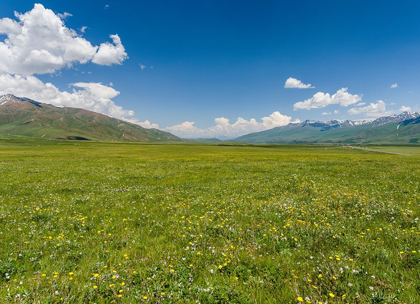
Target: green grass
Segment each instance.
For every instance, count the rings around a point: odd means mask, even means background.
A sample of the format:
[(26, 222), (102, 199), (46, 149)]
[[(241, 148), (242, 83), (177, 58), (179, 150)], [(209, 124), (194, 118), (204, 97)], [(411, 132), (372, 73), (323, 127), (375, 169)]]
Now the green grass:
[(363, 146), (368, 149), (386, 152), (399, 153), (411, 155), (420, 155), (420, 146)]
[(85, 142), (43, 141), (19, 139), (3, 139), (0, 145), (0, 303), (185, 303), (296, 303), (300, 300), (315, 303), (417, 303), (420, 298), (420, 233), (419, 229), (420, 155), (405, 156), (373, 153), (336, 147), (272, 146), (164, 145)]

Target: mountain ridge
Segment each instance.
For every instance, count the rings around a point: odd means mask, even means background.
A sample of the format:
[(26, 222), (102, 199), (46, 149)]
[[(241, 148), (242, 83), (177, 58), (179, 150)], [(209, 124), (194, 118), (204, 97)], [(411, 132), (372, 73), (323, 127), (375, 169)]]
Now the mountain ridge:
[(0, 96), (0, 135), (20, 135), (38, 138), (63, 139), (77, 139), (90, 140), (113, 141), (154, 142), (177, 141), (183, 140), (167, 132), (155, 129), (147, 129), (137, 125), (88, 110), (68, 107), (58, 107), (46, 103), (42, 103), (25, 97), (17, 97), (11, 94)]
[(399, 114), (381, 117), (369, 120), (329, 120), (325, 121), (311, 120), (306, 120), (300, 123), (295, 123), (259, 132), (252, 133), (233, 139), (234, 142), (258, 143), (283, 143), (287, 144), (300, 143), (405, 143), (420, 143), (420, 112), (406, 112)]

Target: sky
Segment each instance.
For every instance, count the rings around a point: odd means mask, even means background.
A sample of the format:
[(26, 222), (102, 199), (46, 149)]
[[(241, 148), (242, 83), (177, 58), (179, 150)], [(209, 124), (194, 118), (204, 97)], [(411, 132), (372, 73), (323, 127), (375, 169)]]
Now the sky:
[(309, 119), (314, 120), (343, 119), (367, 119), (410, 111), (420, 111), (420, 1), (335, 1), (226, 1), (160, 1), (156, 0), (124, 1), (34, 1), (2, 0), (0, 7), (0, 94), (11, 94), (57, 105), (83, 108), (135, 123), (148, 128), (158, 128), (186, 138), (208, 137), (229, 138)]

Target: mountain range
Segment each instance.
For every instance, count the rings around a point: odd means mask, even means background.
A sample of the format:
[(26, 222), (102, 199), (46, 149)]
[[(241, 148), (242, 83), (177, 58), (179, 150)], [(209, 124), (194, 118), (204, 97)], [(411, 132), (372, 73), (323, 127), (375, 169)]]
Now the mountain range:
[[(9, 94), (0, 96), (0, 135), (6, 136), (15, 135), (39, 138), (81, 140), (117, 141), (146, 142), (159, 142), (182, 141), (184, 140), (170, 133), (155, 129), (147, 129), (135, 124), (83, 109), (64, 107), (60, 107)], [(393, 115), (367, 120), (331, 120), (323, 121), (309, 120), (299, 123), (294, 123), (260, 132), (253, 133), (241, 136), (235, 139), (225, 140), (232, 142), (256, 143), (295, 144), (315, 144), (319, 143), (334, 144), (420, 144), (420, 112), (404, 112), (397, 115)], [(196, 139), (191, 141), (211, 143), (220, 143), (221, 139)]]
[(372, 120), (335, 120), (319, 121), (309, 120), (299, 123), (292, 123), (288, 125), (271, 129), (265, 131), (248, 134), (237, 138), (232, 141), (236, 142), (257, 143), (299, 144), (329, 143), (386, 144), (415, 144), (420, 143), (420, 112), (404, 112), (400, 114), (382, 117)]
[(155, 129), (147, 129), (135, 124), (109, 117), (105, 115), (82, 109), (66, 107), (58, 107), (48, 104), (35, 101), (27, 98), (22, 98), (9, 94), (0, 96), (0, 135), (18, 135), (38, 138), (61, 139), (86, 140), (115, 141), (148, 142), (158, 142), (181, 141), (180, 138), (169, 133)]

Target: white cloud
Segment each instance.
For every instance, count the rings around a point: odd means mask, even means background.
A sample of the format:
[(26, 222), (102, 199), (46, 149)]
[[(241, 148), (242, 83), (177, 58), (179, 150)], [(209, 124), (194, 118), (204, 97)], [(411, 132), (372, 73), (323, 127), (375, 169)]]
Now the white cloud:
[(142, 127), (149, 129), (152, 128), (159, 129), (159, 125), (154, 123), (152, 123), (148, 120), (147, 120), (143, 122), (137, 121), (133, 122), (141, 126)]
[(141, 70), (143, 70), (147, 67), (145, 65), (141, 64), (139, 64), (139, 68), (140, 66)]
[(398, 110), (401, 112), (407, 112), (411, 111), (412, 108), (408, 106), (400, 106), (402, 107)]
[(93, 46), (89, 41), (78, 35), (76, 31), (65, 26), (64, 18), (70, 15), (69, 13), (60, 14), (56, 14), (51, 10), (46, 8), (41, 4), (35, 4), (33, 9), (23, 14), (15, 13), (16, 20), (5, 18), (0, 19), (0, 33), (8, 37), (2, 42), (0, 42), (0, 74), (6, 73), (28, 75), (50, 73), (57, 71), (65, 67), (70, 67), (76, 63), (84, 64), (90, 61), (101, 65), (119, 64), (128, 57), (118, 35), (110, 35), (113, 40), (113, 44), (108, 42), (103, 43), (99, 46)]
[(284, 87), (285, 88), (292, 88), (305, 89), (316, 88), (310, 84), (305, 84), (303, 83), (299, 80), (295, 78), (289, 77), (286, 81)]
[[(5, 34), (7, 38), (2, 43), (0, 40), (0, 94), (12, 94), (59, 106), (66, 106), (86, 109), (117, 118), (126, 120), (134, 115), (133, 111), (123, 109), (121, 106), (117, 106), (112, 99), (120, 93), (112, 88), (112, 83), (108, 86), (93, 82), (81, 82), (72, 84), (71, 92), (61, 91), (51, 83), (46, 83), (31, 75), (57, 72), (66, 67), (70, 67), (76, 63), (84, 64), (90, 61), (103, 65), (120, 64), (128, 57), (118, 35), (111, 35), (113, 43), (106, 42), (94, 47), (89, 41), (78, 35), (76, 31), (65, 26), (64, 20), (72, 14), (56, 14), (51, 10), (46, 8), (41, 4), (35, 4), (33, 9), (23, 14), (15, 13), (16, 21), (9, 18), (0, 19), (0, 34)], [(136, 123), (151, 126), (155, 126), (147, 122), (141, 122), (134, 119)], [(87, 29), (84, 25), (79, 31), (83, 33)]]
[(104, 9), (108, 9), (109, 7), (109, 5), (107, 3), (104, 7)]
[(334, 112), (323, 112), (321, 115), (327, 116), (326, 115), (336, 114), (341, 113), (337, 110), (332, 111)]
[(67, 12), (62, 13), (64, 14), (58, 13), (57, 16), (61, 19), (66, 19), (68, 17), (74, 16), (73, 15)]
[[(283, 115), (277, 111), (270, 115), (261, 119), (262, 122), (258, 122), (254, 119), (247, 120), (240, 117), (235, 122), (231, 124), (229, 120), (223, 117), (217, 118), (215, 120), (215, 125), (205, 129), (203, 129), (196, 127), (194, 122), (187, 121), (182, 123), (181, 124), (166, 128), (164, 130), (185, 138), (194, 138), (203, 137), (207, 138), (216, 137), (227, 137), (234, 138), (248, 133), (257, 132), (288, 124), (292, 121), (290, 116)], [(294, 123), (300, 122), (299, 120), (295, 120)]]
[(83, 26), (80, 28), (80, 32), (85, 33), (86, 29), (88, 29), (88, 27), (87, 26)]
[(334, 94), (332, 96), (328, 93), (319, 92), (315, 94), (311, 98), (294, 104), (294, 110), (307, 110), (314, 109), (323, 108), (329, 105), (338, 104), (346, 107), (361, 101), (363, 95), (351, 94), (347, 92), (348, 88), (341, 88)]
[(63, 106), (81, 108), (104, 114), (110, 116), (121, 119), (126, 119), (134, 115), (133, 111), (123, 109), (121, 106), (117, 106), (111, 99), (115, 97), (121, 93), (112, 88), (99, 83), (87, 83), (79, 82), (72, 85), (73, 89), (72, 92), (61, 91), (51, 83), (45, 83), (34, 76), (25, 76), (4, 74), (0, 76), (0, 95), (7, 94), (13, 94), (20, 97), (26, 97), (41, 102), (52, 104), (58, 106)]
[(396, 88), (399, 86), (397, 85), (399, 84), (395, 83), (391, 85), (391, 88)]
[(391, 113), (386, 110), (386, 104), (384, 101), (380, 100), (376, 103), (370, 103), (368, 106), (364, 107), (352, 108), (348, 110), (348, 114), (353, 115), (363, 114), (369, 117), (378, 117), (385, 116), (390, 114)]
[(151, 129), (153, 128), (158, 129), (160, 128), (158, 124), (154, 123), (152, 123), (148, 120), (144, 121), (145, 122), (140, 121), (136, 118), (125, 118), (124, 120), (131, 123), (136, 124), (144, 128)]
[(101, 44), (99, 48), (97, 53), (93, 57), (92, 62), (98, 64), (103, 65), (122, 64), (123, 61), (128, 58), (127, 54), (123, 45), (122, 45), (120, 37), (116, 34), (117, 35), (110, 35), (110, 37), (113, 41), (113, 44), (106, 42)]
[(209, 135), (209, 131), (205, 129), (201, 129), (195, 126), (194, 125), (195, 122), (184, 121), (183, 123), (169, 127), (165, 128), (164, 130), (176, 135), (186, 138), (211, 137)]

